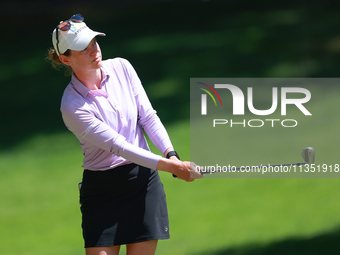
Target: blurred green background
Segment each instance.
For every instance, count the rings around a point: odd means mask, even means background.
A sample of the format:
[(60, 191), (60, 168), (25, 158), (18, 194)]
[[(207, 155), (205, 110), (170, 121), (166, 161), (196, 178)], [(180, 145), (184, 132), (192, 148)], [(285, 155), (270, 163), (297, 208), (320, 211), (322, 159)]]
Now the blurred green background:
[[(80, 12), (93, 30), (105, 32), (108, 36), (98, 39), (104, 58), (123, 57), (132, 63), (140, 77), (153, 105), (166, 127), (176, 149), (183, 159), (190, 160), (189, 93), (190, 77), (272, 77), (276, 78), (295, 77), (337, 77), (340, 64), (339, 3), (334, 1), (285, 1), (279, 4), (272, 1), (150, 1), (143, 0), (135, 1), (63, 1), (13, 1), (1, 4), (0, 10), (2, 41), (0, 77), (2, 97), (1, 105), (0, 166), (0, 255), (21, 254), (25, 255), (84, 254), (77, 186), (82, 174), (81, 150), (77, 140), (64, 126), (59, 110), (61, 96), (70, 78), (53, 69), (45, 59), (48, 48), (52, 46), (51, 34), (58, 22)], [(161, 173), (168, 200), (171, 239), (159, 243), (157, 254), (265, 255), (270, 254), (339, 254), (340, 222), (339, 179), (205, 179), (187, 183), (173, 179), (169, 174)], [(337, 131), (340, 123), (337, 113), (339, 88), (324, 88), (326, 98), (322, 105), (329, 110), (324, 122), (331, 120), (331, 126), (311, 123), (312, 132), (307, 133), (321, 146), (315, 155), (334, 155), (332, 159), (336, 163), (339, 136)], [(246, 144), (248, 137), (230, 136), (230, 144)], [(238, 153), (241, 146), (231, 150), (233, 160), (241, 160), (245, 156)], [(277, 162), (283, 154), (273, 152), (269, 157)], [(154, 152), (160, 153), (152, 146)]]

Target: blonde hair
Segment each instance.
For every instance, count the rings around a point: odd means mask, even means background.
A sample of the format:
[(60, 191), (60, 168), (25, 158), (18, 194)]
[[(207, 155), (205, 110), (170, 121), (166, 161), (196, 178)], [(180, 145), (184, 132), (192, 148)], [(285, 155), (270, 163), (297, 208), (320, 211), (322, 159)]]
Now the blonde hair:
[[(56, 51), (54, 48), (50, 48), (48, 51), (48, 55), (46, 58), (56, 70), (64, 70), (64, 74), (67, 76), (71, 76), (72, 74), (72, 69), (71, 67), (64, 64), (60, 61), (59, 56), (58, 56)], [(71, 55), (71, 51), (69, 49), (62, 55), (69, 56)]]

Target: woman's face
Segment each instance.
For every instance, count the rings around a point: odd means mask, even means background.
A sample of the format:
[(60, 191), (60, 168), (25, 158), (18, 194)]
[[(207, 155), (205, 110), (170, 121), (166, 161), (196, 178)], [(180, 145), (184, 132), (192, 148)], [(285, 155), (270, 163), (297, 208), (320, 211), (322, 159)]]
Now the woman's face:
[(81, 72), (93, 70), (98, 69), (101, 67), (102, 63), (102, 57), (100, 48), (97, 42), (96, 38), (93, 38), (91, 42), (89, 44), (84, 50), (80, 51), (71, 50), (71, 55), (67, 57), (65, 56), (67, 58), (65, 64), (66, 64), (72, 67), (73, 71), (76, 73), (80, 71)]

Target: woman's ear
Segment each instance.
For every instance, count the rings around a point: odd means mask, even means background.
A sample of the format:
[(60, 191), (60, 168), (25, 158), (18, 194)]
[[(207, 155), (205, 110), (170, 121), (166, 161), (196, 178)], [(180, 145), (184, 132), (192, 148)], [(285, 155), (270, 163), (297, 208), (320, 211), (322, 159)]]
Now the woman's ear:
[(68, 57), (62, 54), (58, 56), (60, 57), (59, 58), (62, 63), (68, 66), (71, 66), (71, 62)]

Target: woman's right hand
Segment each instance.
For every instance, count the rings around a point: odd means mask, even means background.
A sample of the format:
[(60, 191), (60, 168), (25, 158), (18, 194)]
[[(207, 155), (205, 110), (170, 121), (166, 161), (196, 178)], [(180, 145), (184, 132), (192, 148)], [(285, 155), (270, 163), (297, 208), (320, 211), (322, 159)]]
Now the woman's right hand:
[(180, 179), (184, 180), (188, 182), (194, 181), (196, 179), (202, 178), (205, 176), (201, 174), (200, 174), (197, 169), (199, 168), (195, 163), (186, 161), (174, 160), (163, 158), (161, 158), (157, 166), (157, 170), (162, 170), (176, 175), (178, 179)]

